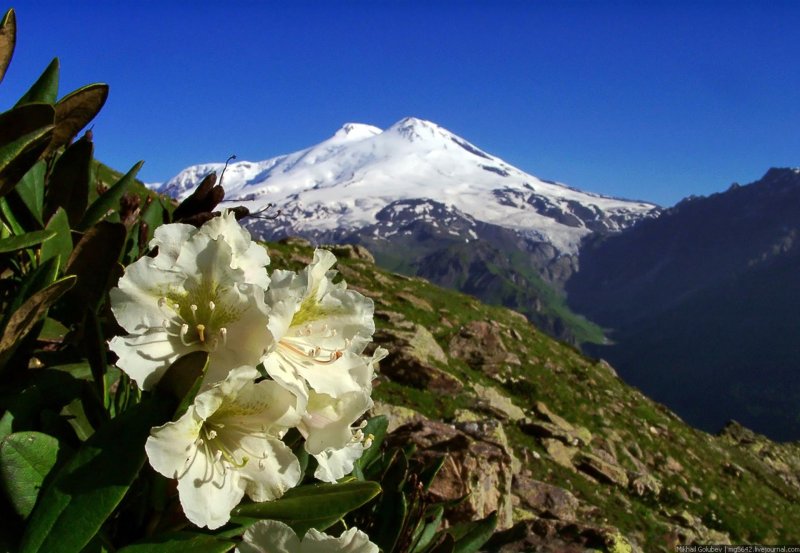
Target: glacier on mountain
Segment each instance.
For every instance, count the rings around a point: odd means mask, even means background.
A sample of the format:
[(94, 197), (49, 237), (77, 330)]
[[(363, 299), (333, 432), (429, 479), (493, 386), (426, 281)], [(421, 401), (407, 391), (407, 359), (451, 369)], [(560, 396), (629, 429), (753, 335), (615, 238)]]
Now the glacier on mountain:
[[(656, 205), (644, 202), (624, 200), (581, 191), (555, 182), (542, 180), (518, 169), (432, 122), (408, 117), (383, 130), (373, 126), (355, 123), (346, 124), (327, 140), (304, 150), (258, 162), (238, 161), (230, 164), (223, 175), (227, 204), (246, 206), (252, 214), (273, 203), (281, 212), (273, 222), (256, 226), (263, 239), (274, 239), (293, 234), (311, 238), (372, 227), (371, 235), (387, 238), (401, 231), (386, 224), (388, 206), (402, 200), (430, 200), (475, 221), (510, 229), (529, 240), (551, 244), (561, 255), (576, 255), (582, 238), (593, 232), (614, 232), (659, 212)], [(159, 187), (159, 191), (180, 199), (190, 194), (206, 174), (212, 171), (221, 172), (225, 163), (208, 163), (189, 167)], [(379, 213), (385, 224), (379, 224)]]

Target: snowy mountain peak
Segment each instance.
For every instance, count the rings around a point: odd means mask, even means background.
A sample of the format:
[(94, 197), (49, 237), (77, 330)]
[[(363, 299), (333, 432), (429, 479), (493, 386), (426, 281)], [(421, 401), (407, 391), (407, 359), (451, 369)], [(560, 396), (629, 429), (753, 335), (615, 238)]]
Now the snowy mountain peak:
[[(627, 227), (643, 217), (654, 215), (656, 205), (609, 198), (577, 190), (527, 174), (432, 122), (408, 116), (383, 131), (371, 125), (347, 123), (329, 138), (307, 149), (259, 162), (238, 162), (230, 165), (225, 174), (226, 201), (234, 205), (244, 205), (255, 213), (269, 203), (276, 203), (282, 214), (268, 227), (258, 229), (267, 238), (281, 238), (275, 234), (298, 234), (313, 238), (331, 237), (383, 225), (370, 231), (387, 238), (397, 233), (389, 221), (378, 220), (377, 215), (391, 203), (399, 201), (431, 201), (469, 216), (472, 220), (509, 229), (525, 240), (551, 245), (559, 254), (575, 254), (582, 238), (592, 232), (611, 232)], [(206, 164), (188, 168), (163, 185), (160, 190), (179, 198), (186, 197), (209, 171), (221, 169), (222, 164)]]
[(340, 138), (357, 139), (362, 139), (377, 135), (383, 132), (380, 128), (370, 125), (355, 123), (346, 123), (335, 133), (334, 137)]

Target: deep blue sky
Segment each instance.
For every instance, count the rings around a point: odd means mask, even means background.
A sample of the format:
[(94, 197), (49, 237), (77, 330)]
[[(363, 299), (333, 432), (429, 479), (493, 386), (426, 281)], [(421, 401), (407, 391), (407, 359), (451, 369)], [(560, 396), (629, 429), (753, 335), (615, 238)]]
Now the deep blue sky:
[(724, 190), (730, 183), (755, 181), (771, 166), (800, 166), (800, 2), (414, 2), (363, 1), (297, 2), (91, 2), (16, 1), (19, 35), (14, 59), (0, 90), (0, 107), (10, 106), (56, 54), (62, 61), (62, 95), (85, 83), (101, 81), (111, 84), (111, 97), (94, 125), (96, 157), (123, 171), (140, 159), (147, 161), (140, 175), (146, 181), (164, 181), (190, 164), (223, 160), (233, 152), (241, 159), (259, 160), (307, 147), (330, 136), (345, 122), (356, 121), (386, 127), (408, 114), (431, 120), (532, 174), (588, 190), (671, 205), (684, 196)]

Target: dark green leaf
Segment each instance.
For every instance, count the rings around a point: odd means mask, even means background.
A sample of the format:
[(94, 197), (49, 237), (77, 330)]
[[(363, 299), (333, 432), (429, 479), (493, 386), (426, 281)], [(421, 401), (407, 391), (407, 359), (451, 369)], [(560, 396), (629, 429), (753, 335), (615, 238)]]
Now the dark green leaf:
[(386, 435), (388, 427), (388, 419), (384, 416), (371, 417), (363, 431), (365, 436), (372, 436), (372, 443), (370, 447), (364, 451), (361, 457), (356, 463), (359, 468), (363, 471), (379, 456), (381, 447)]
[(450, 534), (444, 534), (439, 540), (434, 547), (431, 548), (428, 553), (454, 553), (455, 541)]
[(16, 24), (15, 13), (13, 9), (9, 9), (4, 16), (0, 24), (0, 81), (2, 81), (13, 55), (16, 39)]
[(212, 536), (184, 532), (167, 534), (119, 549), (116, 553), (225, 553), (231, 550), (235, 546), (234, 542), (219, 539)]
[(91, 228), (76, 245), (67, 263), (64, 273), (78, 276), (78, 283), (65, 300), (76, 311), (76, 315), (81, 314), (85, 308), (96, 309), (105, 296), (111, 284), (119, 256), (125, 244), (126, 230), (123, 224), (103, 221)]
[(39, 500), (30, 517), (21, 542), (21, 553), (55, 553), (80, 551), (94, 536), (122, 499), (145, 462), (144, 444), (152, 427), (163, 423), (170, 413), (164, 413), (164, 403), (142, 402), (126, 411), (98, 430), (65, 465), (56, 470), (54, 477), (42, 491)]
[(7, 494), (17, 513), (26, 519), (33, 509), (42, 484), (47, 475), (56, 463), (59, 451), (59, 444), (57, 439), (51, 436), (37, 432), (21, 432), (8, 435), (0, 445), (0, 477)]
[(43, 261), (57, 256), (59, 259), (59, 266), (64, 267), (68, 260), (73, 247), (70, 227), (66, 212), (63, 208), (59, 207), (47, 223), (46, 229), (54, 231), (56, 234), (54, 238), (44, 243), (41, 250), (41, 260)]
[(419, 474), (419, 481), (423, 486), (425, 491), (428, 491), (436, 476), (443, 466), (447, 458), (446, 454), (439, 457), (431, 459)]
[(21, 136), (15, 140), (0, 147), (0, 197), (5, 195), (16, 186), (20, 180), (38, 160), (49, 142), (52, 134), (53, 127), (48, 125)]
[(96, 116), (103, 106), (108, 96), (108, 84), (96, 83), (77, 89), (58, 101), (55, 106), (55, 128), (51, 144), (47, 150), (51, 152), (69, 143), (77, 134), (83, 128)]
[(36, 221), (41, 225), (44, 225), (43, 212), (44, 192), (46, 164), (43, 160), (40, 160), (24, 175), (22, 179), (17, 185), (15, 189), (20, 198)]
[(30, 332), (38, 321), (45, 316), (48, 309), (66, 292), (73, 287), (77, 279), (73, 276), (68, 276), (56, 282), (31, 296), (11, 317), (0, 339), (0, 372), (2, 370), (21, 340)]
[(388, 466), (381, 479), (381, 483), (384, 491), (400, 492), (408, 476), (409, 463), (406, 454), (400, 450), (395, 450), (392, 454), (389, 461)]
[(35, 293), (40, 291), (54, 283), (57, 279), (58, 267), (58, 259), (51, 259), (43, 262), (25, 277), (17, 288), (15, 295), (9, 306), (8, 313), (3, 315), (0, 319), (2, 322), (2, 328), (5, 328), (12, 314), (23, 305), (23, 303)]
[(93, 143), (85, 137), (69, 146), (59, 158), (54, 167), (45, 194), (45, 218), (49, 218), (60, 206), (65, 209), (71, 226), (75, 227), (81, 220), (88, 204), (89, 189), (92, 184), (92, 165)]
[(377, 510), (376, 517), (378, 521), (378, 528), (373, 540), (383, 551), (389, 552), (393, 552), (399, 538), (404, 528), (408, 512), (408, 502), (404, 493), (390, 492), (383, 496), (380, 505)]
[(279, 520), (291, 526), (300, 536), (312, 527), (321, 530), (333, 524), (343, 516), (363, 505), (379, 494), (381, 489), (377, 483), (352, 481), (346, 483), (332, 484), (317, 484), (303, 486), (289, 490), (283, 497), (275, 501), (245, 504), (239, 506), (232, 511), (235, 516), (251, 518)]
[(36, 103), (17, 107), (5, 112), (0, 113), (0, 146), (4, 146), (18, 139), (23, 136), (46, 127), (54, 125), (55, 115), (55, 111), (52, 105), (41, 103)]
[(29, 232), (25, 234), (17, 236), (12, 236), (4, 239), (0, 239), (0, 253), (6, 253), (35, 246), (55, 237), (56, 233), (51, 230), (41, 230), (39, 231)]
[(42, 369), (31, 373), (31, 378), (33, 382), (22, 390), (10, 396), (6, 404), (1, 406), (7, 410), (0, 421), (0, 438), (4, 438), (12, 432), (37, 428), (41, 413), (47, 409), (53, 409), (57, 412), (76, 398), (80, 396), (83, 386), (82, 382), (70, 374), (56, 370)]
[(208, 367), (209, 353), (205, 351), (194, 351), (178, 358), (166, 371), (158, 383), (157, 387), (159, 391), (164, 391), (180, 402), (173, 418), (175, 420), (184, 414), (193, 401), (200, 388)]
[(420, 530), (415, 537), (415, 546), (412, 553), (419, 553), (425, 550), (432, 542), (441, 523), (444, 513), (444, 509), (441, 505), (434, 508), (433, 520), (427, 523), (423, 522), (420, 526)]
[[(52, 318), (46, 316), (44, 323), (37, 339), (46, 342), (62, 342), (69, 331), (64, 325)], [(86, 363), (77, 363), (76, 366), (87, 367)]]
[(78, 230), (84, 230), (93, 225), (103, 218), (111, 210), (118, 209), (120, 199), (122, 196), (135, 181), (136, 175), (144, 163), (143, 161), (139, 161), (136, 165), (117, 182), (101, 195), (90, 205), (78, 226)]
[(26, 104), (39, 102), (52, 104), (55, 103), (58, 93), (58, 89), (60, 62), (58, 58), (54, 58), (34, 84), (31, 87), (15, 105), (20, 106)]
[(465, 534), (456, 541), (454, 553), (476, 553), (481, 547), (492, 535), (495, 529), (497, 522), (497, 513), (495, 511), (485, 518), (476, 522), (467, 523), (469, 527)]

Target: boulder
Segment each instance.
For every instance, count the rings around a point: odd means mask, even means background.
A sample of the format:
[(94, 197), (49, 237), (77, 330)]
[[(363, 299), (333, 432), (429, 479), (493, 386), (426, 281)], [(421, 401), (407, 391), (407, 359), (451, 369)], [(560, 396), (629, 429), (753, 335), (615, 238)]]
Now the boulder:
[(438, 367), (437, 364), (447, 364), (447, 356), (427, 329), (419, 325), (414, 325), (413, 330), (389, 329), (379, 329), (374, 336), (375, 343), (388, 348), (389, 354), (380, 364), (380, 372), (396, 382), (421, 389), (428, 389), (444, 393), (456, 393), (463, 389), (463, 385), (459, 379)]
[(509, 352), (502, 338), (502, 329), (499, 325), (484, 321), (473, 321), (460, 328), (458, 332), (451, 338), (449, 345), (449, 352), (452, 357), (463, 361), (472, 367), (488, 374), (497, 374), (506, 365), (521, 365), (521, 361), (516, 354)]
[(615, 528), (596, 526), (586, 523), (580, 523), (535, 517), (519, 522), (507, 530), (495, 533), (483, 547), (482, 551), (498, 553), (583, 553), (604, 551), (610, 553), (641, 553), (641, 549), (625, 537)]
[(542, 445), (543, 445), (554, 462), (566, 468), (574, 470), (575, 468), (572, 461), (577, 454), (579, 450), (575, 447), (565, 445), (562, 441), (550, 438), (546, 438), (542, 440)]
[(388, 420), (388, 427), (387, 432), (391, 433), (398, 428), (406, 424), (423, 420), (428, 420), (422, 414), (412, 409), (406, 407), (394, 405), (378, 401), (375, 401), (370, 411), (371, 416), (386, 416)]
[(400, 446), (415, 445), (417, 450), (414, 456), (424, 462), (447, 455), (448, 459), (434, 480), (429, 491), (432, 501), (452, 501), (468, 494), (467, 498), (450, 512), (448, 521), (452, 524), (487, 517), (493, 510), (498, 512), (498, 529), (509, 528), (512, 524), (512, 513), (513, 509), (511, 492), (514, 468), (513, 454), (498, 439), (497, 431), (499, 423), (493, 421), (460, 423), (460, 428), (436, 421), (419, 421), (400, 427), (387, 437), (387, 444)]
[(343, 245), (326, 245), (324, 247), (332, 252), (337, 258), (344, 259), (359, 259), (371, 264), (375, 263), (374, 257), (363, 245), (354, 245), (347, 244)]
[(626, 488), (629, 484), (629, 480), (625, 469), (617, 465), (610, 463), (594, 454), (586, 452), (580, 452), (574, 464), (581, 471), (601, 482), (616, 485), (622, 488)]
[(475, 383), (473, 388), (477, 397), (478, 407), (504, 420), (519, 421), (525, 417), (524, 411), (513, 403), (509, 397), (503, 394), (494, 387), (488, 387)]
[(514, 477), (513, 492), (519, 499), (519, 506), (544, 518), (553, 518), (568, 521), (575, 521), (579, 503), (578, 499), (571, 493), (565, 489), (520, 475)]

